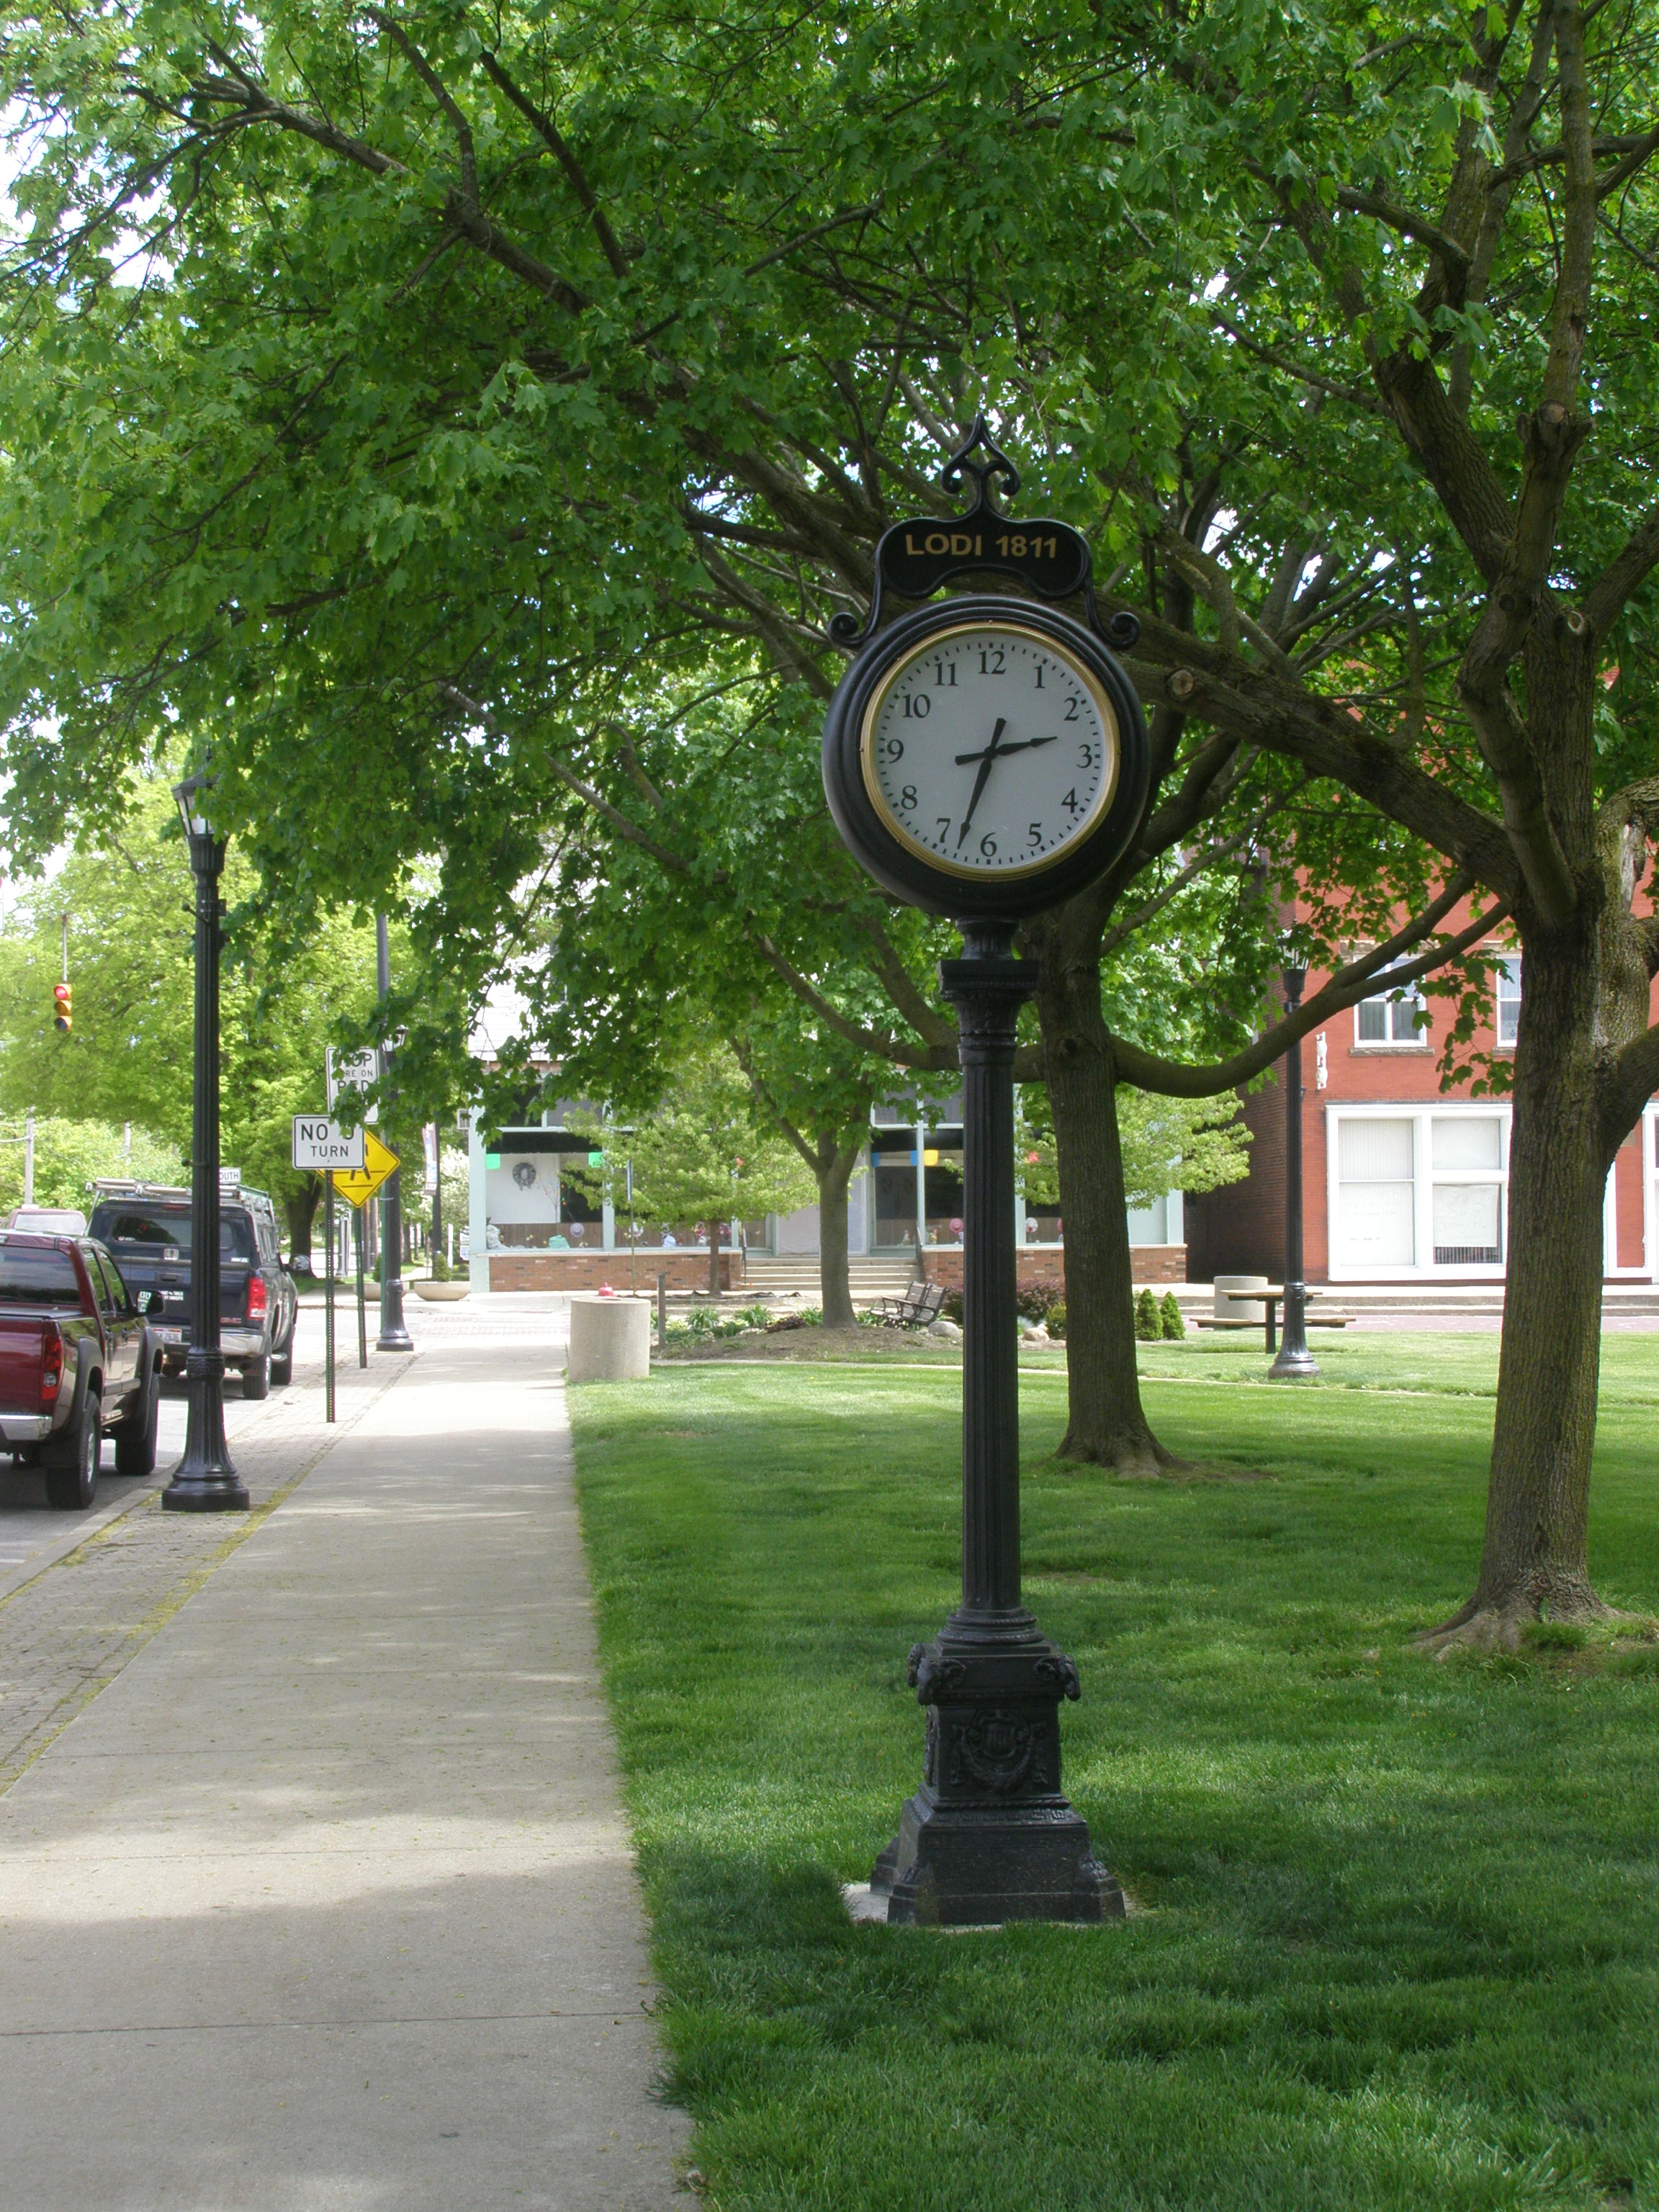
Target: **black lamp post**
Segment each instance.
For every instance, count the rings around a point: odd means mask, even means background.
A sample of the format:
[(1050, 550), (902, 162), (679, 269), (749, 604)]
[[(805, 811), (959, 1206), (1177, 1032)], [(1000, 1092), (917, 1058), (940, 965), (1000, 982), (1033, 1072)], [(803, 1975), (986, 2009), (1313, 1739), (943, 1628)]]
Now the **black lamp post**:
[[(1320, 1373), (1306, 1341), (1306, 1290), (1304, 1277), (1304, 1209), (1302, 1130), (1302, 1047), (1299, 1035), (1289, 1046), (1284, 1060), (1286, 1098), (1285, 1216), (1286, 1239), (1284, 1283), (1284, 1322), (1281, 1344), (1270, 1370), (1270, 1379), (1311, 1377)], [(1304, 967), (1286, 967), (1282, 975), (1287, 1014), (1295, 1017), (1308, 975)]]
[(941, 990), (958, 1012), (964, 1124), (963, 1601), (936, 1637), (910, 1652), (908, 1676), (927, 1712), (922, 1787), (903, 1807), (899, 1834), (878, 1858), (872, 1888), (886, 1895), (888, 1921), (974, 1923), (1022, 1917), (1091, 1921), (1125, 1913), (1121, 1886), (1091, 1853), (1089, 1827), (1061, 1793), (1059, 1705), (1080, 1694), (1076, 1663), (1047, 1638), (1021, 1601), (1017, 1279), (1015, 1255), (1012, 1069), (1019, 1008), (1035, 988), (1034, 964), (1011, 957), (1012, 925), (963, 921), (963, 957), (940, 963)]
[[(414, 1348), (404, 1319), (404, 1286), (401, 1271), (401, 1222), (400, 1173), (395, 1170), (385, 1185), (381, 1200), (380, 1326), (377, 1350), (404, 1352)], [(388, 930), (385, 915), (377, 916), (377, 961), (379, 996), (383, 1005), (390, 993)], [(382, 1054), (382, 1068), (387, 1055)]]
[(215, 777), (204, 769), (185, 779), (173, 792), (184, 824), (195, 883), (191, 1260), (191, 1342), (186, 1356), (187, 1430), (185, 1454), (161, 1497), (166, 1510), (203, 1511), (247, 1510), (251, 1500), (229, 1458), (223, 1423), (223, 1357), (221, 1346), (219, 1048), (220, 879), (226, 842), (216, 830), (211, 812)]

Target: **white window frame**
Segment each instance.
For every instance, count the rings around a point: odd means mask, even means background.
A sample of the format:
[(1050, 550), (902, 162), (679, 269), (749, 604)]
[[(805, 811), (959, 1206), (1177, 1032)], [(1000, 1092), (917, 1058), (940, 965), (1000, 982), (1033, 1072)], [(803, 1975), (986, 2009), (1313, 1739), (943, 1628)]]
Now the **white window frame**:
[(1494, 980), (1494, 1038), (1497, 1050), (1512, 1054), (1517, 1040), (1514, 1035), (1507, 1037), (1504, 1035), (1504, 981), (1512, 981), (1514, 988), (1512, 1002), (1516, 1010), (1517, 1027), (1522, 995), (1522, 962), (1520, 954), (1504, 957), (1497, 963), (1498, 973)]
[[(1508, 1101), (1432, 1100), (1349, 1102), (1326, 1105), (1327, 1211), (1326, 1224), (1328, 1280), (1334, 1282), (1504, 1279), (1510, 1248), (1509, 1188), (1512, 1108)], [(1411, 1119), (1413, 1122), (1413, 1243), (1416, 1252), (1431, 1255), (1409, 1267), (1357, 1271), (1337, 1265), (1337, 1226), (1340, 1207), (1336, 1122), (1349, 1118)], [(1447, 1182), (1494, 1179), (1500, 1187), (1500, 1243), (1506, 1259), (1498, 1264), (1437, 1264), (1432, 1258), (1432, 1193), (1437, 1174), (1432, 1166), (1432, 1119), (1497, 1114), (1502, 1122), (1499, 1170), (1440, 1170), (1438, 1177)], [(1609, 1170), (1603, 1197), (1603, 1278), (1659, 1279), (1655, 1237), (1659, 1224), (1659, 1100), (1645, 1107), (1643, 1118), (1644, 1266), (1618, 1266), (1616, 1164)]]
[(1659, 1102), (1650, 1101), (1644, 1108), (1641, 1124), (1642, 1138), (1641, 1153), (1643, 1176), (1644, 1267), (1625, 1271), (1659, 1283)]
[[(1437, 1264), (1433, 1259), (1433, 1189), (1436, 1182), (1494, 1181), (1500, 1188), (1500, 1245), (1506, 1255), (1509, 1250), (1508, 1186), (1511, 1109), (1507, 1101), (1412, 1100), (1352, 1102), (1326, 1105), (1327, 1220), (1328, 1268), (1330, 1281), (1503, 1280), (1505, 1263)], [(1413, 1249), (1420, 1256), (1413, 1266), (1359, 1269), (1342, 1267), (1338, 1261), (1340, 1191), (1337, 1124), (1346, 1119), (1410, 1120), (1413, 1123)], [(1500, 1168), (1495, 1170), (1433, 1170), (1431, 1121), (1437, 1118), (1466, 1118), (1473, 1116), (1501, 1120)]]
[[(1354, 1049), (1365, 1054), (1419, 1053), (1431, 1051), (1431, 1016), (1419, 979), (1406, 986), (1411, 1007), (1422, 1009), (1425, 1018), (1422, 1028), (1413, 1027), (1410, 1036), (1400, 1039), (1394, 1035), (1395, 1012), (1405, 994), (1378, 989), (1354, 1005)], [(1385, 1006), (1389, 1036), (1382, 1039), (1367, 1039), (1361, 1035), (1361, 1016), (1363, 1008), (1380, 1002)], [(1402, 961), (1378, 972), (1378, 981), (1407, 962)]]

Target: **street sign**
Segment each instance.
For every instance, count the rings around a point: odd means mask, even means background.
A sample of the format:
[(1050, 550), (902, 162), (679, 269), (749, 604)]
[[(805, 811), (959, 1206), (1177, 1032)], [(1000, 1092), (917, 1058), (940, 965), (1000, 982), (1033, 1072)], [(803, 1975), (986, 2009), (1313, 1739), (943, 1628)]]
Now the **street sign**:
[(237, 1166), (226, 1167), (222, 1165), (219, 1170), (219, 1184), (222, 1191), (240, 1191), (242, 1179), (240, 1168)]
[(398, 1170), (401, 1157), (386, 1146), (371, 1129), (362, 1132), (364, 1144), (364, 1164), (362, 1169), (335, 1173), (334, 1188), (355, 1206), (362, 1208)]
[[(327, 1109), (332, 1114), (339, 1090), (346, 1086), (366, 1091), (378, 1081), (380, 1072), (377, 1056), (372, 1048), (351, 1055), (337, 1053), (333, 1047), (325, 1048), (325, 1078)], [(370, 1105), (364, 1118), (371, 1124), (378, 1120), (378, 1108)]]
[(365, 1133), (361, 1127), (353, 1131), (343, 1131), (337, 1123), (325, 1117), (313, 1115), (295, 1115), (292, 1121), (292, 1165), (296, 1171), (362, 1170), (365, 1166)]

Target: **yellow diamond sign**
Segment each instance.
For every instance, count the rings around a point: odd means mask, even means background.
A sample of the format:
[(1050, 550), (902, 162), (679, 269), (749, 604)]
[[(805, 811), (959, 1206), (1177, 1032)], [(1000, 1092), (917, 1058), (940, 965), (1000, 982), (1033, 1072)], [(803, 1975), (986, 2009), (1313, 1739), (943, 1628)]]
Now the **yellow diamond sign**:
[(401, 1157), (389, 1148), (370, 1127), (363, 1130), (364, 1149), (364, 1166), (360, 1170), (335, 1172), (334, 1189), (357, 1208), (367, 1203), (399, 1167)]

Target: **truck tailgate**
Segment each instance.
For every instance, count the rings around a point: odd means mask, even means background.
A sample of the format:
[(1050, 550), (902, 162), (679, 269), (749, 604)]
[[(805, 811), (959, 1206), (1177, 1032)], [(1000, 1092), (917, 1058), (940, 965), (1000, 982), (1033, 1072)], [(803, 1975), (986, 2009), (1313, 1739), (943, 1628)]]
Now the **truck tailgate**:
[(43, 1352), (43, 1322), (40, 1317), (0, 1314), (0, 1411), (36, 1413), (41, 1410), (40, 1383)]

